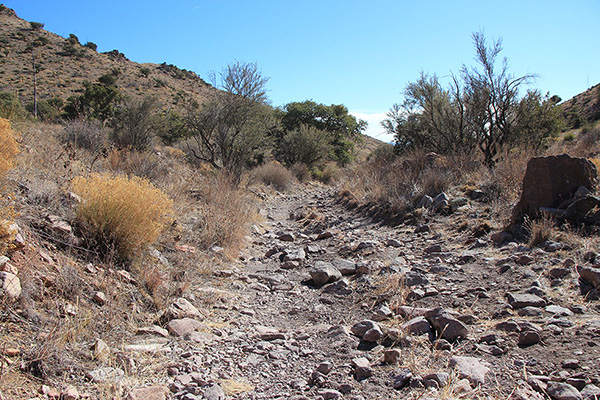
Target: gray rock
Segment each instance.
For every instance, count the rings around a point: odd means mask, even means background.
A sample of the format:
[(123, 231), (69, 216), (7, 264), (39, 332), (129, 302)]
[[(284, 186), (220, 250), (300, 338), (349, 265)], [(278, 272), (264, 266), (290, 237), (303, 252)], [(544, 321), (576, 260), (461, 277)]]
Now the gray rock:
[(419, 202), (417, 206), (417, 208), (428, 208), (432, 206), (433, 204), (433, 198), (427, 195), (424, 195)]
[(400, 283), (408, 287), (425, 285), (429, 283), (429, 281), (425, 275), (421, 273), (414, 271), (409, 271), (403, 275), (400, 279)]
[(524, 294), (510, 293), (508, 296), (508, 300), (510, 304), (513, 308), (518, 309), (530, 306), (533, 307), (546, 307), (546, 301), (538, 296), (531, 294)]
[(332, 265), (343, 275), (351, 275), (356, 274), (357, 270), (357, 267), (355, 262), (350, 260), (342, 259), (336, 259), (331, 262)]
[(555, 400), (583, 400), (582, 394), (574, 387), (566, 383), (560, 382), (556, 382), (550, 381), (548, 383), (546, 391), (551, 398)]
[(319, 391), (318, 389), (318, 394), (323, 397), (324, 400), (337, 399), (341, 398), (342, 397), (342, 393), (337, 390), (333, 389), (320, 389)]
[(438, 385), (438, 387), (442, 387), (446, 385), (450, 379), (450, 375), (448, 373), (444, 372), (435, 372), (437, 373), (433, 373), (423, 376), (424, 381), (430, 380), (435, 381)]
[(462, 338), (466, 338), (468, 334), (468, 329), (464, 324), (442, 308), (437, 308), (427, 312), (425, 315), (426, 318), (437, 332), (440, 337), (452, 342)]
[(566, 308), (556, 305), (550, 305), (545, 308), (546, 313), (547, 312), (558, 316), (571, 316), (575, 314), (570, 310)]
[(460, 378), (468, 379), (473, 386), (483, 385), (485, 382), (485, 375), (489, 372), (489, 368), (482, 364), (482, 363), (479, 359), (472, 357), (465, 357), (453, 356), (450, 360), (449, 366), (455, 368)]
[(600, 400), (600, 388), (593, 384), (588, 384), (588, 385), (584, 387), (581, 391), (582, 397), (586, 400)]
[(383, 333), (380, 327), (376, 325), (372, 328), (366, 331), (362, 338), (364, 341), (369, 342), (373, 342), (373, 343), (377, 342), (383, 337)]
[(384, 351), (384, 363), (390, 364), (394, 364), (398, 362), (399, 359), (401, 354), (400, 350), (396, 349), (389, 349)]
[(394, 372), (392, 377), (393, 387), (395, 389), (400, 389), (408, 385), (413, 375), (410, 369), (404, 368)]
[(332, 264), (327, 262), (317, 261), (314, 266), (310, 271), (311, 278), (314, 286), (320, 287), (328, 283), (333, 282), (341, 278), (342, 274)]
[(86, 377), (95, 383), (106, 382), (115, 382), (119, 380), (124, 377), (124, 371), (118, 368), (108, 367), (103, 367), (86, 373)]
[(584, 266), (579, 265), (581, 266), (577, 266), (577, 270), (579, 274), (581, 279), (591, 284), (596, 288), (600, 288), (600, 268)]
[(376, 322), (371, 320), (366, 319), (359, 322), (352, 326), (351, 331), (353, 335), (360, 337), (358, 338), (363, 338), (366, 332), (376, 327), (380, 328)]
[(359, 381), (369, 378), (373, 375), (373, 371), (368, 360), (364, 357), (360, 357), (352, 360), (352, 364), (355, 369), (355, 378)]
[(20, 295), (22, 290), (19, 278), (15, 275), (9, 272), (2, 271), (0, 274), (0, 300), (4, 297), (10, 301), (14, 301), (18, 299)]
[(414, 335), (419, 335), (427, 334), (431, 333), (431, 326), (428, 320), (425, 317), (421, 316), (420, 317), (416, 317), (402, 324), (401, 328), (407, 332)]
[(352, 289), (347, 279), (345, 278), (340, 279), (340, 280), (327, 284), (323, 287), (323, 293), (334, 293), (342, 295), (347, 295), (352, 293)]
[(204, 399), (209, 400), (225, 400), (226, 397), (224, 392), (220, 385), (214, 383), (203, 389), (203, 393)]
[(334, 366), (331, 362), (325, 361), (327, 362), (323, 362), (317, 367), (317, 371), (325, 375), (329, 374), (333, 368)]

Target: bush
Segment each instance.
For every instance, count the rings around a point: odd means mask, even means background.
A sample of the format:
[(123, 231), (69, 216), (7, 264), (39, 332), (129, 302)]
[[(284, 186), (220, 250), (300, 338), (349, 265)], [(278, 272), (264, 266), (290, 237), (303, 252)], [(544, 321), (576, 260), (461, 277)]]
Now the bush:
[(291, 185), (293, 180), (292, 173), (286, 168), (278, 162), (271, 162), (273, 163), (264, 164), (256, 168), (252, 172), (252, 176), (255, 180), (271, 186), (280, 191), (286, 191)]
[(325, 166), (322, 172), (318, 173), (318, 178), (324, 183), (329, 184), (333, 182), (338, 180), (341, 176), (341, 169), (334, 163), (330, 163)]
[(44, 27), (44, 23), (36, 22), (32, 22), (34, 21), (30, 22), (30, 26), (32, 30), (36, 30), (40, 29)]
[(199, 233), (198, 242), (202, 249), (208, 249), (213, 246), (218, 246), (227, 248), (230, 254), (234, 254), (240, 247), (247, 232), (247, 225), (251, 220), (253, 213), (248, 199), (235, 184), (235, 179), (231, 179), (226, 173), (221, 172), (215, 175), (207, 177), (202, 180), (195, 196), (200, 202), (200, 208), (197, 222), (192, 230)]
[(83, 232), (86, 233), (91, 247), (97, 247), (102, 255), (109, 257), (115, 252), (118, 257), (125, 260), (130, 259), (134, 256), (144, 247), (154, 242), (165, 228), (172, 220), (172, 201), (160, 190), (155, 187), (147, 180), (140, 178), (113, 177), (105, 175), (95, 174), (88, 178), (78, 177), (72, 180), (72, 191), (83, 199), (76, 210), (77, 219)]
[(0, 92), (0, 118), (3, 118), (11, 120), (15, 120), (24, 118), (25, 114), (25, 110), (17, 95), (13, 93), (7, 92)]
[(10, 123), (7, 119), (0, 118), (0, 177), (4, 176), (10, 169), (14, 167), (16, 160), (16, 156), (19, 152), (17, 143), (14, 137), (14, 134), (11, 128)]
[[(16, 160), (16, 156), (19, 152), (18, 145), (14, 138), (14, 135), (8, 120), (0, 118), (0, 178), (2, 178), (10, 169), (14, 167)], [(16, 233), (11, 222), (13, 215), (12, 207), (9, 206), (8, 199), (0, 194), (0, 254), (2, 254), (10, 247), (6, 245), (13, 240)]]
[(84, 47), (88, 48), (94, 51), (97, 51), (97, 45), (95, 43), (87, 41), (84, 45)]
[(296, 163), (292, 165), (290, 170), (292, 174), (297, 180), (301, 182), (305, 182), (309, 180), (311, 178), (311, 174), (309, 169), (306, 164), (300, 163)]
[(59, 140), (63, 143), (70, 143), (76, 146), (96, 153), (103, 149), (106, 143), (106, 139), (107, 135), (105, 130), (100, 122), (93, 120), (88, 120), (81, 118), (68, 121), (64, 124), (63, 133), (59, 136)]
[(155, 113), (159, 106), (156, 98), (150, 97), (146, 97), (141, 100), (129, 98), (124, 102), (116, 107), (113, 123), (114, 128), (110, 138), (114, 143), (122, 148), (131, 148), (141, 151), (146, 150), (152, 142), (157, 128), (157, 118)]

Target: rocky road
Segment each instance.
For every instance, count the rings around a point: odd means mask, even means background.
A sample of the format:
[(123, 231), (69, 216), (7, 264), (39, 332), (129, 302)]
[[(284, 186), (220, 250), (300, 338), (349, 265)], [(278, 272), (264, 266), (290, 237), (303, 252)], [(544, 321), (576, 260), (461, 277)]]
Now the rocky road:
[(171, 398), (176, 399), (418, 399), (488, 398), (499, 399), (600, 399), (600, 323), (598, 300), (583, 299), (577, 266), (597, 256), (591, 251), (584, 254), (569, 252), (559, 243), (547, 243), (543, 249), (529, 249), (516, 243), (495, 247), (483, 225), (490, 212), (484, 205), (465, 198), (451, 215), (426, 214), (418, 224), (392, 227), (376, 223), (367, 217), (346, 209), (336, 198), (334, 189), (308, 185), (291, 194), (281, 194), (265, 202), (262, 212), (264, 223), (255, 225), (250, 244), (238, 262), (216, 271), (204, 287), (193, 287), (161, 317), (166, 330), (154, 326), (125, 347), (134, 352), (161, 354), (165, 372), (156, 385), (130, 391), (129, 399)]

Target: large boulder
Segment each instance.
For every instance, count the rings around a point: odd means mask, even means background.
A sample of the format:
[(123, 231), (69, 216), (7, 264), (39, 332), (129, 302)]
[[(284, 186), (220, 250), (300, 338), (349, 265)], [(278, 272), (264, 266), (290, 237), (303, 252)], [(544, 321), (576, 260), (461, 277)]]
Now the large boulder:
[(565, 207), (564, 203), (574, 198), (577, 190), (582, 186), (592, 191), (595, 189), (597, 181), (597, 170), (595, 165), (590, 161), (584, 158), (574, 158), (564, 154), (563, 155), (533, 158), (528, 162), (523, 184), (521, 199), (514, 208), (511, 220), (513, 225), (520, 224), (527, 217), (534, 219), (540, 216), (540, 208), (549, 209), (557, 209), (561, 206)]

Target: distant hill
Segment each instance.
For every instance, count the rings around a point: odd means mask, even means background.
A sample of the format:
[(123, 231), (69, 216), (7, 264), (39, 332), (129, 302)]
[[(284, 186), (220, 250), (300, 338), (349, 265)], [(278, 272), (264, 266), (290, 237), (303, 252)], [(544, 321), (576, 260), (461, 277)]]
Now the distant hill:
[(569, 122), (569, 125), (576, 128), (583, 124), (600, 120), (600, 84), (597, 84), (584, 92), (575, 96), (561, 104), (563, 111), (563, 113)]
[(149, 95), (157, 97), (165, 108), (177, 107), (185, 97), (201, 102), (212, 92), (216, 90), (194, 72), (180, 69), (174, 65), (146, 63), (142, 64), (133, 62), (117, 50), (105, 53), (98, 53), (93, 43), (81, 44), (73, 34), (70, 38), (64, 38), (20, 18), (10, 8), (0, 5), (0, 92), (16, 93), (24, 106), (33, 102), (34, 83), (33, 62), (35, 58), (38, 101), (59, 98), (66, 100), (69, 96), (83, 92), (84, 81), (93, 82), (106, 75), (115, 79), (114, 85), (124, 94), (135, 97)]

